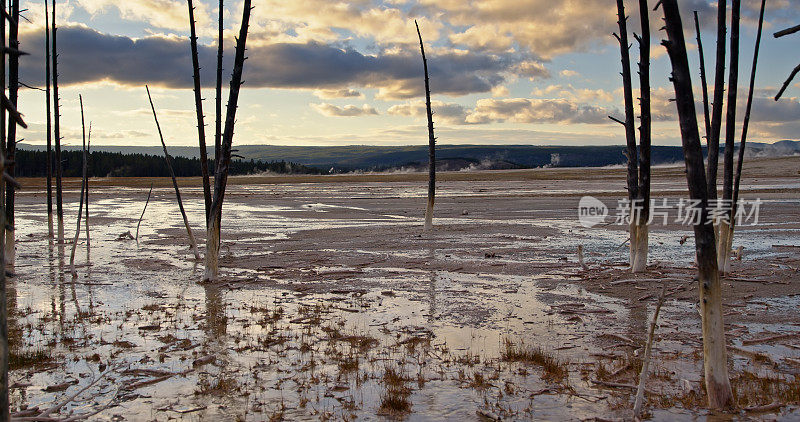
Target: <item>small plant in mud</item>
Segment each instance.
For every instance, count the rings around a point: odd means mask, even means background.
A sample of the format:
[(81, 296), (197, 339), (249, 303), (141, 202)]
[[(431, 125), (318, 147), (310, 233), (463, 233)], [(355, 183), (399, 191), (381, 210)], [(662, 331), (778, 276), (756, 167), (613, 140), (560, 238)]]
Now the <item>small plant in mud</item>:
[(454, 358), (453, 362), (458, 364), (467, 366), (471, 367), (480, 363), (481, 361), (480, 356), (474, 354), (470, 351), (467, 351), (464, 355), (460, 355)]
[(800, 376), (787, 376), (769, 373), (762, 375), (748, 371), (744, 371), (731, 380), (732, 387), (735, 403), (740, 408), (763, 406), (775, 403), (792, 404), (800, 403)]
[(232, 393), (238, 389), (238, 385), (235, 379), (227, 377), (221, 374), (212, 380), (206, 378), (198, 380), (198, 389), (194, 394), (203, 395), (212, 395), (221, 396), (227, 393)]
[(479, 390), (484, 390), (492, 386), (488, 379), (479, 371), (474, 371), (472, 379), (469, 385), (472, 388)]
[(27, 350), (19, 352), (11, 351), (9, 355), (9, 369), (12, 370), (27, 368), (52, 362), (52, 357), (50, 353), (43, 349), (37, 349), (33, 350)]
[(508, 362), (517, 362), (533, 364), (540, 366), (545, 372), (543, 378), (558, 381), (564, 381), (568, 376), (567, 362), (559, 360), (554, 356), (546, 352), (542, 348), (528, 346), (521, 342), (517, 343), (507, 338), (503, 340), (504, 346), (501, 352), (501, 359)]
[(387, 366), (384, 371), (384, 374), (381, 380), (385, 390), (380, 397), (381, 401), (378, 414), (383, 415), (391, 415), (398, 416), (403, 415), (411, 411), (411, 403), (409, 399), (411, 392), (410, 388), (406, 384), (410, 379), (402, 373), (402, 371), (392, 366)]
[(359, 368), (359, 360), (357, 356), (351, 355), (352, 356), (347, 356), (338, 361), (338, 366), (340, 373), (347, 373), (355, 371)]

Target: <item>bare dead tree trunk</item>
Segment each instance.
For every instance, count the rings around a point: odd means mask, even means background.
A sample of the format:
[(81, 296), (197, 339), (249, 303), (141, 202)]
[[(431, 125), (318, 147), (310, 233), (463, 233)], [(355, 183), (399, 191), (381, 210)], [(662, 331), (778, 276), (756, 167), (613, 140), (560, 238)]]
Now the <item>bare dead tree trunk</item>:
[(223, 0), (219, 0), (218, 35), (217, 63), (216, 76), (215, 119), (215, 169), (214, 174), (217, 175), (216, 165), (219, 161), (222, 132), (222, 96), (223, 64), (223, 54), (224, 48), (223, 44), (224, 34), (223, 20), (224, 16), (223, 9)]
[[(223, 25), (224, 19), (223, 4), (223, 0), (219, 0), (218, 27), (218, 39), (217, 62), (216, 84), (215, 137), (215, 165), (214, 172), (215, 182), (218, 172), (218, 167), (221, 147), (222, 133), (223, 130), (222, 125), (222, 89), (223, 73), (224, 29)], [(222, 208), (217, 217), (217, 225), (221, 228)], [(210, 225), (207, 221), (207, 232)]]
[(148, 194), (146, 202), (139, 220), (137, 224), (135, 240), (138, 245), (138, 241), (139, 229), (143, 218), (151, 196), (153, 188), (153, 184), (151, 181), (151, 186), (149, 191)]
[(45, 13), (46, 67), (46, 125), (47, 161), (47, 169), (46, 173), (47, 177), (47, 202), (48, 224), (48, 235), (51, 243), (54, 237), (53, 212), (52, 172), (53, 168), (52, 143), (51, 98), (50, 41), (49, 9), (47, 0), (45, 0)]
[(85, 158), (84, 156), (85, 164), (84, 162), (85, 170), (85, 220), (84, 227), (85, 225), (87, 248), (87, 254), (90, 249), (90, 239), (89, 216), (89, 180), (88, 173), (90, 154), (90, 147), (92, 128), (92, 122), (90, 121), (89, 129), (88, 134), (86, 145)]
[(698, 276), (703, 340), (704, 376), (710, 408), (719, 409), (728, 408), (732, 403), (732, 392), (728, 376), (723, 316), (721, 287), (716, 256), (716, 247), (713, 224), (709, 220), (709, 200), (700, 139), (682, 23), (677, 0), (662, 0), (661, 4), (664, 11), (668, 40), (664, 41), (672, 66), (672, 80), (674, 86), (685, 160), (688, 186), (691, 199), (701, 201), (700, 222), (694, 226), (695, 239), (699, 275)]
[(727, 5), (726, 7), (727, 0), (718, 0), (718, 14), (714, 92), (712, 107), (711, 126), (711, 132), (707, 139), (708, 147), (708, 152), (707, 187), (710, 200), (717, 200), (717, 179), (719, 155), (719, 146), (725, 86), (725, 74), (726, 40), (727, 28), (726, 23)]
[[(744, 157), (753, 99), (754, 93), (754, 87), (759, 54), (766, 0), (762, 0), (761, 5), (757, 35), (754, 51), (753, 61), (751, 69), (749, 90), (740, 143), (735, 175), (731, 208), (730, 227), (728, 237), (728, 242), (729, 252), (733, 241), (738, 205), (739, 191)], [(730, 263), (730, 252), (726, 260)]]
[(708, 90), (706, 72), (704, 58), (704, 53), (699, 22), (698, 12), (694, 10), (694, 18), (696, 34), (696, 38), (698, 46), (700, 69), (701, 85), (704, 111), (705, 129), (706, 140), (710, 149), (711, 130)]
[(83, 139), (82, 144), (83, 159), (82, 180), (81, 191), (79, 203), (79, 207), (77, 217), (76, 229), (70, 256), (70, 265), (72, 277), (73, 279), (77, 278), (77, 272), (75, 266), (75, 255), (77, 246), (79, 239), (85, 194), (87, 186), (86, 184), (87, 174), (87, 161), (86, 138), (86, 133), (83, 104), (81, 94), (79, 96), (81, 111), (81, 118)]
[[(619, 43), (621, 56), (625, 115), (625, 125), (627, 149), (626, 153), (628, 162), (627, 169), (627, 182), (628, 196), (632, 211), (638, 206), (638, 154), (636, 142), (634, 105), (633, 104), (632, 83), (628, 37), (627, 32), (627, 19), (624, 8), (623, 0), (617, 0), (619, 34), (613, 34)], [(632, 271), (638, 244), (637, 228), (638, 229), (636, 212), (632, 212), (629, 228), (630, 234), (630, 261)]]
[(640, 201), (641, 211), (633, 216), (637, 226), (635, 230), (636, 240), (636, 247), (631, 265), (633, 273), (645, 271), (647, 266), (649, 243), (649, 229), (648, 224), (650, 213), (651, 146), (651, 121), (650, 64), (650, 44), (649, 11), (647, 0), (639, 0), (640, 17), (642, 28), (642, 35), (638, 37), (634, 34), (640, 46), (640, 60), (639, 64), (641, 120), (640, 129), (638, 195)]
[(736, 127), (736, 108), (738, 89), (740, 8), (740, 0), (733, 0), (731, 7), (732, 12), (731, 19), (730, 62), (729, 74), (726, 123), (726, 136), (724, 160), (723, 201), (722, 205), (728, 218), (720, 221), (719, 225), (718, 248), (718, 265), (721, 273), (726, 274), (730, 272), (730, 255), (732, 244), (730, 232), (732, 213), (734, 158)]
[(202, 103), (200, 72), (194, 14), (194, 8), (192, 0), (188, 0), (190, 31), (191, 49), (193, 69), (194, 91), (198, 130), (198, 135), (200, 154), (200, 159), (205, 209), (206, 227), (208, 227), (208, 218), (210, 210), (211, 199), (207, 150), (206, 146), (205, 127)]
[(645, 352), (636, 393), (633, 411), (634, 419), (638, 419), (644, 402), (645, 385), (649, 374), (649, 366), (652, 354), (652, 345), (655, 335), (654, 335), (661, 307), (662, 307), (665, 297), (666, 289), (666, 285), (664, 285), (660, 294), (649, 329)]
[(237, 38), (233, 72), (231, 81), (224, 132), (220, 150), (220, 154), (217, 158), (217, 173), (215, 179), (215, 185), (210, 218), (209, 216), (210, 225), (206, 240), (205, 270), (204, 281), (212, 282), (217, 280), (219, 271), (219, 263), (221, 216), (229, 169), (234, 131), (236, 113), (241, 85), (243, 84), (242, 78), (251, 8), (251, 0), (244, 0), (242, 21), (238, 38)]
[[(5, 206), (6, 218), (6, 239), (5, 243), (6, 267), (13, 268), (15, 264), (15, 188), (12, 183), (6, 186), (6, 202)], [(8, 99), (16, 109), (18, 103), (19, 83), (19, 54), (9, 54), (8, 84)], [(15, 167), (14, 162), (17, 138), (16, 133), (16, 123), (8, 121), (6, 156), (8, 160), (6, 171), (12, 178), (15, 174)], [(19, 0), (13, 0), (11, 4), (10, 16), (16, 24), (9, 27), (9, 47), (19, 50), (18, 28), (19, 24)]]
[(58, 71), (57, 67), (58, 61), (57, 38), (56, 11), (56, 1), (53, 0), (52, 17), (52, 72), (53, 83), (54, 131), (55, 151), (56, 185), (56, 198), (58, 233), (58, 243), (64, 245), (63, 194), (62, 186), (63, 166), (61, 152), (60, 119), (60, 100), (58, 88)]
[(428, 231), (432, 229), (433, 207), (434, 209), (435, 195), (436, 163), (435, 156), (435, 147), (436, 139), (434, 133), (433, 113), (432, 113), (430, 93), (429, 76), (427, 61), (424, 50), (424, 45), (419, 27), (415, 19), (415, 24), (419, 39), (425, 77), (426, 110), (428, 126), (429, 144), (429, 172), (428, 195), (427, 205), (425, 217), (424, 230)]
[[(7, 303), (5, 254), (0, 252), (0, 421), (10, 421), (9, 376), (9, 352), (8, 329), (8, 310)], [(2, 102), (0, 106), (0, 176), (5, 175), (5, 169), (6, 109), (5, 105), (10, 102), (5, 101), (6, 50), (3, 48), (0, 52), (0, 87)], [(6, 18), (7, 14), (4, 0), (0, 2), (0, 11), (2, 15), (0, 19), (0, 46), (6, 47)], [(0, 251), (4, 251), (6, 221), (4, 211), (0, 215)], [(0, 177), (0, 211), (5, 209), (5, 177)]]
[(171, 157), (168, 152), (163, 137), (157, 117), (156, 111), (149, 91), (149, 87), (146, 85), (146, 89), (157, 128), (161, 142), (166, 162), (172, 181), (180, 211), (185, 225), (190, 243), (190, 247), (196, 260), (200, 260), (200, 256), (198, 250), (183, 204), (179, 188), (174, 171), (171, 164)]

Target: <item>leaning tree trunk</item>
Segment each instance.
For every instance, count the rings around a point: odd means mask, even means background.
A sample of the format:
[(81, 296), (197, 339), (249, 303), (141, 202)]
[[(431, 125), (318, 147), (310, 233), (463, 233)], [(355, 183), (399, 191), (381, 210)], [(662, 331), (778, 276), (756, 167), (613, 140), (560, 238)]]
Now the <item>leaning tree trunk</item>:
[[(731, 210), (730, 227), (727, 237), (729, 249), (732, 244), (737, 215), (740, 183), (745, 150), (754, 93), (754, 88), (761, 38), (763, 27), (763, 22), (766, 0), (762, 0), (756, 41), (750, 77), (750, 82), (741, 138), (735, 174)], [(727, 258), (728, 266), (730, 261), (730, 253), (729, 252)]]
[(56, 12), (56, 2), (53, 0), (52, 21), (52, 67), (53, 89), (53, 107), (55, 152), (56, 186), (56, 201), (58, 233), (58, 244), (64, 245), (63, 193), (62, 186), (63, 166), (61, 152), (60, 119), (60, 101), (58, 87), (58, 70), (57, 66), (58, 62), (57, 37)]
[(677, 0), (661, 0), (664, 12), (668, 41), (664, 41), (672, 66), (672, 80), (674, 86), (686, 167), (687, 181), (691, 199), (701, 201), (700, 221), (694, 225), (695, 240), (699, 275), (698, 279), (703, 339), (703, 354), (705, 383), (710, 407), (716, 409), (728, 408), (732, 403), (732, 392), (728, 376), (722, 304), (721, 284), (717, 265), (715, 240), (713, 224), (709, 220), (709, 207), (708, 188), (705, 176), (702, 151), (694, 102), (694, 98), (682, 24)]
[(642, 36), (636, 37), (640, 47), (640, 60), (639, 64), (641, 117), (640, 134), (640, 143), (638, 200), (640, 200), (641, 212), (632, 214), (637, 226), (634, 232), (636, 236), (634, 256), (631, 264), (633, 273), (645, 271), (648, 257), (649, 241), (648, 223), (650, 214), (651, 143), (651, 106), (650, 83), (650, 44), (649, 9), (646, 0), (640, 0), (639, 5), (641, 18)]
[[(707, 138), (708, 148), (708, 167), (706, 176), (707, 180), (707, 188), (710, 200), (717, 201), (717, 179), (719, 155), (719, 142), (720, 138), (725, 85), (726, 32), (727, 34), (726, 17), (727, 9), (726, 0), (718, 0), (718, 11), (715, 76), (714, 89), (711, 118), (711, 131)], [(719, 232), (715, 225), (715, 233)]]
[(736, 130), (736, 108), (738, 88), (739, 42), (740, 0), (733, 0), (731, 7), (732, 11), (731, 20), (730, 60), (726, 123), (726, 138), (724, 156), (723, 200), (721, 204), (727, 217), (722, 219), (719, 223), (719, 231), (717, 252), (719, 269), (722, 274), (730, 273), (730, 254), (732, 243), (730, 232), (732, 213), (734, 160), (734, 154)]
[(206, 227), (209, 227), (207, 222), (210, 210), (211, 199), (208, 164), (208, 159), (206, 146), (205, 127), (202, 103), (200, 72), (194, 14), (194, 8), (192, 0), (188, 0), (190, 28), (190, 39), (193, 69), (194, 93), (197, 119), (201, 169), (203, 188), (205, 211)]
[(168, 170), (172, 180), (177, 200), (190, 243), (190, 247), (196, 260), (200, 260), (200, 257), (194, 236), (189, 223), (183, 204), (179, 188), (174, 171), (171, 164), (171, 158), (167, 150), (161, 129), (157, 117), (156, 111), (149, 91), (149, 87), (146, 86), (146, 89), (153, 114), (161, 142)]
[(77, 272), (74, 264), (77, 245), (79, 239), (85, 194), (87, 187), (87, 162), (86, 139), (86, 132), (82, 96), (79, 96), (81, 111), (81, 118), (83, 139), (82, 146), (83, 159), (82, 174), (82, 181), (78, 212), (77, 217), (76, 230), (70, 256), (70, 265), (72, 277), (73, 279), (77, 278)]
[(711, 144), (711, 138), (710, 134), (711, 130), (710, 116), (707, 81), (704, 57), (704, 53), (699, 22), (698, 12), (694, 10), (694, 18), (699, 57), (700, 70), (701, 86), (703, 102), (706, 140), (709, 148)]
[(233, 74), (230, 84), (230, 88), (224, 132), (220, 150), (220, 154), (217, 158), (217, 171), (215, 177), (215, 185), (210, 217), (209, 218), (210, 225), (206, 241), (205, 270), (204, 281), (211, 282), (218, 280), (219, 264), (221, 215), (231, 158), (231, 153), (234, 131), (236, 113), (241, 85), (243, 84), (242, 78), (251, 7), (251, 0), (244, 0), (242, 23), (236, 45)]
[(619, 34), (614, 34), (620, 45), (620, 49), (622, 65), (623, 90), (624, 96), (626, 141), (627, 149), (626, 153), (628, 162), (627, 169), (627, 187), (631, 210), (631, 217), (629, 225), (630, 237), (630, 257), (631, 269), (634, 270), (635, 254), (639, 249), (637, 243), (639, 239), (637, 235), (638, 205), (638, 156), (634, 120), (635, 120), (632, 89), (632, 83), (629, 48), (627, 29), (623, 0), (617, 0)]
[(53, 167), (52, 144), (51, 95), (51, 77), (50, 54), (50, 36), (49, 15), (48, 0), (44, 2), (45, 8), (45, 19), (46, 63), (45, 67), (46, 73), (46, 125), (47, 161), (47, 168), (46, 172), (47, 180), (47, 203), (48, 225), (48, 235), (51, 242), (54, 237), (53, 214), (52, 191), (52, 171)]
[[(15, 190), (14, 184), (9, 184), (6, 189), (6, 202), (5, 206), (6, 218), (6, 239), (5, 244), (6, 266), (13, 269), (15, 262)], [(16, 108), (18, 102), (19, 84), (19, 54), (9, 54), (8, 94), (11, 104)], [(9, 160), (6, 171), (12, 178), (15, 174), (15, 167), (14, 163), (16, 144), (16, 122), (8, 121), (6, 156)], [(9, 27), (9, 47), (18, 51), (19, 47), (18, 31), (19, 17), (19, 0), (14, 0), (11, 4), (11, 18), (16, 24)]]
[(415, 24), (419, 39), (424, 71), (425, 81), (426, 107), (427, 120), (428, 124), (429, 146), (429, 177), (427, 206), (425, 216), (424, 230), (427, 231), (431, 230), (433, 226), (432, 222), (435, 197), (436, 163), (435, 156), (435, 147), (436, 139), (434, 133), (433, 115), (431, 105), (429, 75), (426, 56), (425, 55), (423, 41), (419, 27), (415, 19)]

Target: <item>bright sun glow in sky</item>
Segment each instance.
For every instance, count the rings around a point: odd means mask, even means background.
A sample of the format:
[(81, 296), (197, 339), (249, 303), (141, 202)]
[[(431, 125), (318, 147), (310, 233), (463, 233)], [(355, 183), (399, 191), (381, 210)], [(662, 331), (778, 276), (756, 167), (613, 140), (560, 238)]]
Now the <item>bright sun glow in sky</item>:
[[(615, 1), (607, 0), (361, 0), (342, 2), (327, 0), (254, 0), (248, 51), (234, 144), (329, 145), (371, 144), (375, 145), (426, 144), (422, 66), (413, 19), (419, 21), (429, 58), (437, 135), (442, 144), (547, 144), (551, 145), (624, 144), (624, 128), (608, 120), (607, 115), (623, 117), (619, 49), (611, 34), (617, 30)], [(197, 145), (186, 1), (176, 0), (70, 0), (58, 2), (58, 44), (64, 144), (78, 145), (80, 132), (78, 94), (83, 94), (87, 117), (93, 124), (92, 143), (98, 145), (155, 145), (159, 143), (143, 85), (150, 84), (168, 145)], [(765, 142), (800, 138), (800, 85), (791, 86), (779, 104), (770, 99), (788, 74), (800, 60), (800, 36), (773, 39), (772, 32), (800, 23), (800, 1), (770, 0), (768, 4), (749, 140)], [(679, 139), (671, 85), (666, 76), (670, 65), (660, 42), (661, 10), (651, 13), (653, 52), (653, 145), (679, 145)], [(212, 145), (218, 2), (196, 0), (206, 115), (208, 143)], [(21, 80), (28, 85), (44, 87), (44, 2), (23, 1), (24, 17), (21, 27), (21, 49), (32, 54), (22, 58)], [(681, 0), (687, 42), (695, 40), (691, 11), (700, 12), (707, 69), (714, 71), (716, 3), (705, 0)], [(744, 109), (754, 44), (758, 1), (743, 1), (739, 101)], [(31, 128), (21, 133), (25, 143), (45, 143), (45, 93), (27, 89), (21, 93), (20, 106)], [(234, 34), (238, 31), (242, 2), (238, 0), (225, 5), (225, 87), (230, 76)], [(630, 30), (639, 33), (638, 2), (626, 1)], [(689, 49), (692, 68), (699, 69), (696, 44)], [(638, 48), (634, 43), (631, 54), (635, 71)], [(699, 100), (699, 70), (693, 83)]]

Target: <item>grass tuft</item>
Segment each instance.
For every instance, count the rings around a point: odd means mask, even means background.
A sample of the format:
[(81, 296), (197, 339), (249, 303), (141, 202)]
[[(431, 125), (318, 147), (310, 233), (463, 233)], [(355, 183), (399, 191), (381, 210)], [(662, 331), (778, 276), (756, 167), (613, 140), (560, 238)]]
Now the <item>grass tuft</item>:
[(561, 361), (552, 355), (537, 347), (527, 346), (523, 343), (516, 344), (513, 340), (506, 338), (504, 341), (504, 347), (501, 353), (501, 357), (504, 361), (511, 362), (519, 362), (538, 365), (544, 370), (544, 378), (556, 381), (563, 381), (568, 376), (567, 362)]

